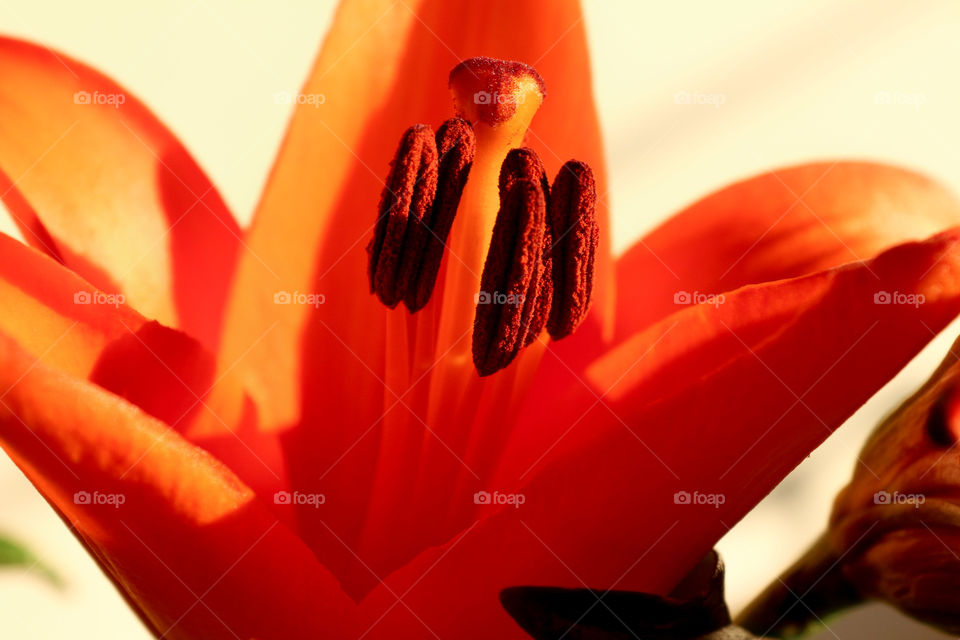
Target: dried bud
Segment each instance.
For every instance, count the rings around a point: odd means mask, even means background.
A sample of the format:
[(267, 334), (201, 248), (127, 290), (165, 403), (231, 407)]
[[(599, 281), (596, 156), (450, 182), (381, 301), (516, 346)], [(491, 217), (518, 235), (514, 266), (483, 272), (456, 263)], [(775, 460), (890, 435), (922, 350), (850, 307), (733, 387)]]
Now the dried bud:
[[(960, 367), (960, 339), (931, 379), (872, 434), (862, 451), (851, 482), (838, 494), (828, 530), (815, 547), (748, 608), (740, 621), (749, 629), (761, 632), (774, 631), (784, 637), (803, 630), (809, 611), (818, 617), (864, 599), (882, 600), (911, 616), (953, 634), (960, 633), (960, 448), (956, 437), (960, 430)], [(803, 597), (803, 607), (786, 594), (786, 588)]]

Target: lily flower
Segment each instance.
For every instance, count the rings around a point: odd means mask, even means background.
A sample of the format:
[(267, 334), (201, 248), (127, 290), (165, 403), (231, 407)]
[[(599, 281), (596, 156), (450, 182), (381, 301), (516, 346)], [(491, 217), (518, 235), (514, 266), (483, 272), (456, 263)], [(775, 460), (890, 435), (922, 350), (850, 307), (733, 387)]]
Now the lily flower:
[[(609, 198), (580, 6), (575, 1), (487, 2), (344, 0), (305, 86), (250, 227), (242, 230), (186, 148), (134, 97), (103, 75), (60, 53), (22, 42), (0, 39), (0, 190), (28, 245), (0, 236), (0, 444), (68, 525), (152, 631), (163, 638), (519, 638), (524, 633), (501, 605), (500, 593), (517, 585), (669, 594), (724, 533), (960, 312), (960, 205), (945, 189), (909, 171), (869, 163), (830, 162), (780, 169), (731, 185), (680, 212), (616, 260), (610, 253)], [(593, 276), (573, 289), (552, 278), (564, 314), (546, 330), (480, 337), (481, 347), (522, 339), (523, 347), (475, 351), (474, 323), (487, 255), (508, 255), (509, 228), (496, 231), (502, 166), (512, 148), (531, 148), (552, 178), (572, 159), (594, 176), (596, 240), (589, 267), (553, 250), (562, 272)], [(458, 116), (474, 130), (476, 149), (429, 297), (391, 309), (369, 291), (380, 199), (402, 133), (419, 124), (434, 130)], [(542, 221), (547, 189), (525, 172), (524, 197), (502, 208)], [(504, 61), (498, 73), (449, 77), (462, 62), (481, 56)], [(502, 119), (476, 107), (495, 98)]]
[(885, 602), (919, 620), (952, 634), (960, 631), (957, 602), (960, 534), (958, 530), (957, 470), (960, 435), (960, 357), (959, 339), (930, 379), (882, 423), (866, 442), (851, 481), (837, 496), (828, 529), (802, 558), (752, 603), (742, 615), (743, 623), (755, 631), (784, 637), (799, 634), (825, 616), (870, 599)]

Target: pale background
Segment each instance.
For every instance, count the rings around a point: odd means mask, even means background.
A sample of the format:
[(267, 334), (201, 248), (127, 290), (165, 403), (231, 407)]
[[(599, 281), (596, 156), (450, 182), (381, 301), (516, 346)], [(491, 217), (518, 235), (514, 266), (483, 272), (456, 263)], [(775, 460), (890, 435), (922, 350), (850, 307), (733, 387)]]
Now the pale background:
[[(956, 71), (960, 48), (960, 2), (847, 1), (638, 2), (631, 0), (587, 0), (586, 10), (600, 112), (607, 143), (617, 251), (684, 204), (731, 181), (768, 168), (816, 159), (840, 157), (882, 160), (919, 169), (960, 190), (960, 88)], [(87, 62), (111, 75), (144, 100), (188, 145), (244, 224), (248, 220), (291, 109), (272, 100), (277, 91), (295, 91), (303, 80), (329, 22), (334, 2), (311, 0), (259, 3), (246, 0), (168, 0), (156, 3), (98, 0), (79, 2), (0, 0), (0, 32), (39, 41)], [(103, 638), (144, 639), (148, 636), (92, 562), (16, 469), (4, 457), (0, 463), (0, 531), (25, 539), (69, 584), (61, 593), (19, 570), (0, 571), (0, 637), (19, 639)], [(729, 566), (730, 605), (739, 608), (817, 534), (828, 512), (830, 498), (848, 477), (855, 453), (871, 426), (917, 385), (943, 355), (960, 326), (955, 324), (719, 544)], [(878, 606), (834, 622), (820, 637), (870, 640), (942, 638)], [(674, 104), (677, 91), (724, 94), (721, 107)], [(877, 105), (873, 97), (880, 91), (915, 96), (918, 104)]]

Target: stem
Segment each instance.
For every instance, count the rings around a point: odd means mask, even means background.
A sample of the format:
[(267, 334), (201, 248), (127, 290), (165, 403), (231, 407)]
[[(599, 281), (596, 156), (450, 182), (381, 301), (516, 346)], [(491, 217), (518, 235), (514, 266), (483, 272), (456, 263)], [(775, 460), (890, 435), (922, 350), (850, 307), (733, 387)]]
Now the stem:
[(803, 556), (747, 606), (735, 622), (757, 635), (787, 638), (803, 634), (810, 626), (822, 624), (823, 618), (851, 606), (861, 603), (863, 598), (843, 574), (840, 560), (824, 533)]

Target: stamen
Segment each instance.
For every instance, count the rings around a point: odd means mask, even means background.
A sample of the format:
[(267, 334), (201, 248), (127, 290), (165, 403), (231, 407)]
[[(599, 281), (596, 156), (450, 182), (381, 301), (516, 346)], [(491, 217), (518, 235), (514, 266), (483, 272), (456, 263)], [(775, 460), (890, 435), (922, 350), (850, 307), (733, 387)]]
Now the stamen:
[[(530, 295), (531, 312), (529, 324), (521, 346), (530, 345), (542, 331), (547, 321), (551, 306), (553, 293), (551, 252), (553, 241), (550, 227), (546, 224), (540, 264), (537, 269), (531, 284)], [(546, 172), (538, 155), (531, 149), (524, 147), (509, 152), (501, 168), (499, 183), (500, 194), (508, 193), (518, 179), (530, 179), (540, 182), (544, 194), (549, 202), (550, 187)]]
[(531, 318), (522, 346), (528, 346), (541, 334), (548, 321), (553, 299), (553, 292), (551, 247), (553, 243), (550, 227), (545, 224), (540, 263), (530, 288), (530, 295), (534, 304), (531, 311)]
[(404, 301), (411, 314), (423, 308), (431, 297), (436, 281), (446, 243), (476, 151), (476, 142), (473, 130), (469, 123), (459, 118), (453, 118), (443, 122), (436, 135), (436, 145), (440, 155), (436, 197), (428, 219), (413, 219), (412, 224), (410, 242), (412, 256), (421, 256), (414, 282), (408, 289)]
[(419, 260), (408, 251), (404, 250), (410, 226), (408, 219), (421, 220), (433, 203), (437, 187), (437, 149), (432, 130), (426, 125), (415, 125), (405, 132), (393, 161), (391, 171), (381, 196), (379, 215), (372, 240), (367, 249), (370, 258), (368, 270), (372, 292), (388, 307), (393, 308), (404, 298), (419, 266)]
[(549, 333), (555, 341), (572, 334), (587, 315), (591, 300), (593, 285), (595, 257), (599, 241), (599, 228), (595, 213), (596, 192), (594, 176), (589, 166), (579, 161), (567, 161), (560, 170), (554, 182), (551, 192), (548, 219), (553, 237), (552, 263), (554, 295), (552, 308), (547, 326)]
[(501, 204), (494, 227), (492, 242), (485, 262), (476, 312), (472, 345), (474, 363), (480, 376), (487, 376), (507, 366), (516, 356), (534, 330), (530, 324), (543, 313), (538, 305), (540, 284), (545, 278), (542, 256), (546, 226), (546, 197), (540, 177), (530, 170), (531, 165), (520, 162), (503, 165), (506, 173), (517, 164), (526, 172), (500, 179), (508, 187), (501, 195)]
[(522, 147), (509, 151), (500, 169), (499, 182), (499, 191), (502, 195), (508, 192), (517, 179), (530, 179), (537, 180), (541, 183), (544, 194), (549, 194), (550, 188), (549, 181), (543, 164), (536, 152), (528, 147)]
[[(450, 84), (458, 117), (444, 123), (434, 138), (425, 124), (410, 128), (402, 139), (381, 198), (378, 221), (368, 250), (371, 291), (392, 309), (402, 300), (412, 314), (426, 306), (436, 285), (448, 236), (458, 264), (448, 264), (444, 287), (444, 305), (433, 350), (441, 352), (451, 367), (462, 367), (466, 349), (458, 346), (457, 330), (468, 322), (470, 310), (454, 303), (479, 289), (480, 297), (474, 316), (472, 351), (474, 364), (482, 377), (509, 365), (523, 347), (531, 344), (546, 327), (555, 340), (571, 335), (587, 315), (592, 293), (594, 262), (599, 236), (595, 212), (596, 189), (590, 167), (574, 160), (564, 164), (551, 189), (541, 160), (531, 148), (516, 148), (545, 94), (543, 82), (535, 70), (525, 64), (480, 57), (461, 62), (450, 74)], [(459, 208), (465, 208), (464, 223), (452, 229)], [(467, 176), (476, 162), (477, 170), (468, 183)], [(480, 278), (475, 273), (480, 264), (484, 265)], [(494, 189), (499, 186), (499, 210)], [(488, 249), (484, 239), (493, 236)]]

